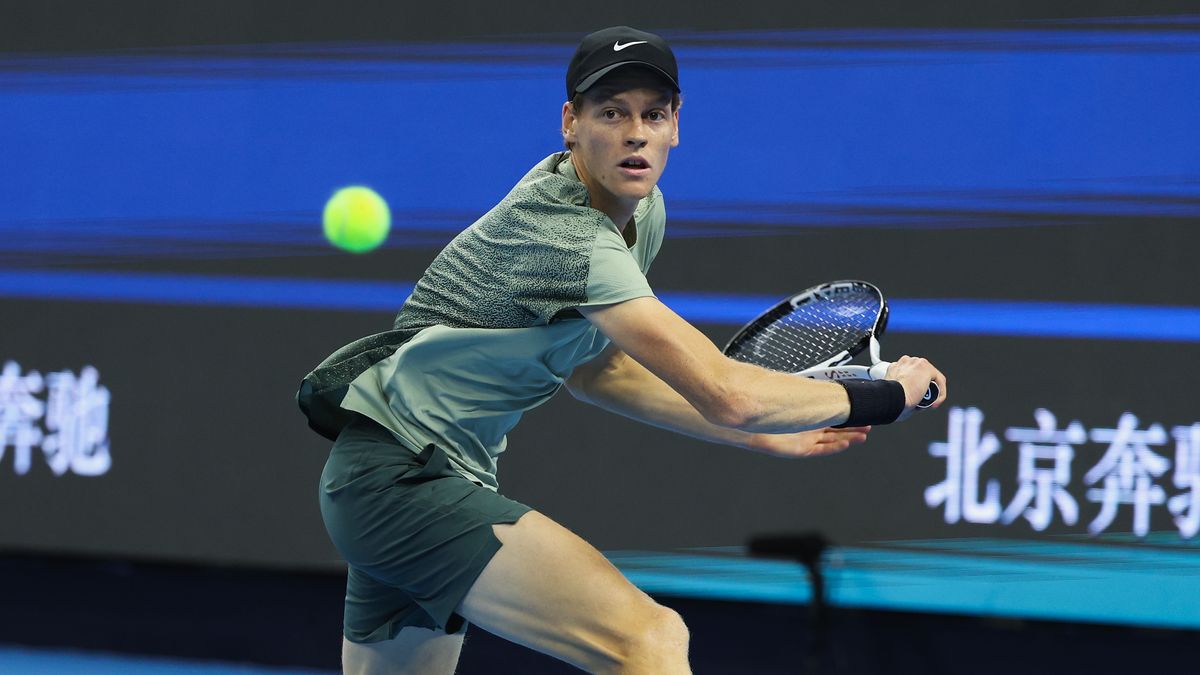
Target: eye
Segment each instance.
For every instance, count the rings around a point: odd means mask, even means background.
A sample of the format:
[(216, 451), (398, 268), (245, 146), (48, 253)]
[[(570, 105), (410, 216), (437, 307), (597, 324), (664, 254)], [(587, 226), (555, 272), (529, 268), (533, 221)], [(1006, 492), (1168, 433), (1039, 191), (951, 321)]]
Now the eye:
[(619, 111), (610, 108), (603, 110), (602, 114), (604, 118), (610, 120), (617, 119), (620, 115)]
[(666, 115), (664, 111), (660, 110), (652, 110), (647, 115), (648, 119), (655, 122), (662, 121), (666, 120)]

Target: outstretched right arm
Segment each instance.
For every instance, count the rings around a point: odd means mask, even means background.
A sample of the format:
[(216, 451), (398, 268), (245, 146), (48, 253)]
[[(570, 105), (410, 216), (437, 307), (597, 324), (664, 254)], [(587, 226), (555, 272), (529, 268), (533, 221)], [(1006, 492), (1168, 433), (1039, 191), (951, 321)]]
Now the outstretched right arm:
[[(709, 339), (655, 298), (642, 297), (611, 305), (580, 307), (583, 314), (620, 349), (679, 393), (708, 421), (719, 426), (760, 433), (787, 433), (836, 425), (846, 421), (851, 409), (846, 390), (836, 383), (816, 381), (776, 372), (726, 358)], [(893, 370), (901, 371), (895, 377), (904, 387), (910, 407), (920, 400), (930, 380), (941, 375), (923, 359), (902, 359)]]

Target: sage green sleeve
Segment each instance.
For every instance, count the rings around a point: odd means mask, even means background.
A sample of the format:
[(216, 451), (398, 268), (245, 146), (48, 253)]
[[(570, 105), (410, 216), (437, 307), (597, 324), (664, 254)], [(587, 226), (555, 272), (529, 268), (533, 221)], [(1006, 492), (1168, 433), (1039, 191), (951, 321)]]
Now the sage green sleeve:
[(589, 306), (613, 304), (640, 297), (653, 296), (653, 292), (638, 263), (630, 252), (623, 239), (614, 229), (607, 229), (597, 234), (591, 254), (585, 294), (587, 299), (580, 305)]

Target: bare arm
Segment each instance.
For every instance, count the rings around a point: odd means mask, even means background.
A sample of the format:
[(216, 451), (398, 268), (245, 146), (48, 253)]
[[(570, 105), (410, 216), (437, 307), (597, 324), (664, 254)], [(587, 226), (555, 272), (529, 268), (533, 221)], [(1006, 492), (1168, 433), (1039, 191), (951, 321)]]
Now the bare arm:
[(599, 357), (575, 370), (566, 384), (575, 398), (633, 419), (703, 440), (785, 457), (798, 457), (828, 454), (845, 449), (851, 444), (865, 441), (870, 427), (843, 429), (826, 428), (790, 434), (767, 434), (746, 432), (714, 424), (708, 421), (681, 395), (652, 373), (612, 344)]
[[(581, 308), (582, 313), (622, 351), (673, 390), (708, 423), (714, 426), (749, 432), (780, 434), (825, 427), (845, 422), (849, 413), (849, 401), (845, 390), (839, 385), (774, 372), (725, 357), (710, 340), (655, 298), (643, 297), (611, 305)], [(946, 396), (945, 378), (927, 360), (905, 356), (889, 368), (888, 378), (898, 381), (904, 387), (908, 406), (904, 416), (909, 415), (932, 380), (936, 379), (943, 390), (935, 406), (940, 405)], [(648, 410), (666, 411), (671, 404), (668, 394), (659, 392)], [(625, 392), (635, 398), (641, 393)]]
[[(653, 297), (644, 297), (612, 305), (580, 308), (583, 312), (617, 347), (672, 390), (710, 425), (747, 432), (784, 433), (824, 427), (844, 422), (849, 414), (849, 399), (841, 386), (773, 372), (725, 357), (709, 339)], [(655, 392), (651, 410), (662, 414), (677, 403), (664, 392)]]
[(615, 346), (611, 344), (599, 357), (575, 370), (567, 382), (567, 387), (575, 398), (619, 414), (663, 428), (706, 440), (747, 448), (751, 447), (755, 434), (713, 424), (706, 419), (681, 395)]

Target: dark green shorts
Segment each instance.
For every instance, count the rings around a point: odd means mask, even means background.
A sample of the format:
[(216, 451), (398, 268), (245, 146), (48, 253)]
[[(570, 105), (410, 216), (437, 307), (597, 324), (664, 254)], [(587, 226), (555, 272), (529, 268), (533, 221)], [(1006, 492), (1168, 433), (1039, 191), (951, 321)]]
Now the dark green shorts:
[(493, 533), (492, 524), (515, 522), (531, 509), (472, 482), (457, 473), (442, 450), (430, 444), (419, 454), (399, 443), (389, 431), (362, 416), (342, 431), (333, 447), (321, 479), (320, 507), (331, 540), (349, 564), (343, 634), (353, 642), (373, 642), (391, 639), (406, 625), (457, 633), (465, 628), (465, 622), (454, 611), (501, 544)]

